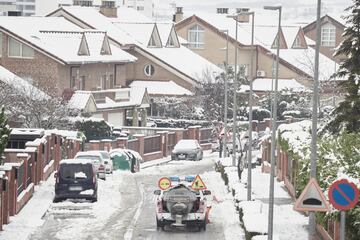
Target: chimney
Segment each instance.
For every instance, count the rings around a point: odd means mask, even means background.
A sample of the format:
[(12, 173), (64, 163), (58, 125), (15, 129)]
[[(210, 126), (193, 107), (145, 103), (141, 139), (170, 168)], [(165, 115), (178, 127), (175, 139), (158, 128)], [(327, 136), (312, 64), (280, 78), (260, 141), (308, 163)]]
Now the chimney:
[(228, 12), (229, 8), (217, 8), (217, 13), (220, 14), (228, 14)]
[(117, 9), (115, 5), (115, 0), (102, 0), (102, 3), (100, 9), (100, 13), (107, 17), (112, 18), (117, 18)]
[(173, 22), (177, 23), (178, 22), (182, 20), (183, 18), (183, 7), (176, 7), (176, 11), (174, 15), (173, 16)]

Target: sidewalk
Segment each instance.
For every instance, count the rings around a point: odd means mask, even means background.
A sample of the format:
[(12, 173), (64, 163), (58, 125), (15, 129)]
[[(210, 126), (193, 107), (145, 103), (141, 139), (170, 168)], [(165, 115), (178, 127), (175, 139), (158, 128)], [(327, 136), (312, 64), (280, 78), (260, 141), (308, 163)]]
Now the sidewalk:
[[(231, 166), (232, 162), (231, 158), (220, 159), (222, 165), (225, 166), (225, 173), (227, 174), (229, 181), (229, 190), (234, 193), (234, 198), (239, 208), (242, 215), (242, 219), (246, 234), (248, 239), (257, 240), (267, 239), (268, 219), (270, 174), (261, 173), (261, 167), (258, 166), (252, 170), (252, 201), (247, 201), (247, 169), (246, 167), (242, 173), (242, 179), (240, 183), (238, 179), (237, 168)], [(278, 182), (275, 178), (274, 191), (274, 214), (273, 237), (274, 240), (302, 240), (307, 238), (308, 234), (307, 228), (308, 226), (308, 217), (298, 212), (293, 210), (293, 200), (287, 192), (283, 182)]]

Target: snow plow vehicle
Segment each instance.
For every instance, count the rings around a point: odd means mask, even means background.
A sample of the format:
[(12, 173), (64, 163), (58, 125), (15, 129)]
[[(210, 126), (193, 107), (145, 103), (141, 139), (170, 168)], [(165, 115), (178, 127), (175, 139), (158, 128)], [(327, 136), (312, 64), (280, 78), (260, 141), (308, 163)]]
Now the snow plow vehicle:
[(208, 219), (208, 209), (206, 196), (211, 194), (211, 191), (207, 190), (194, 190), (185, 183), (179, 182), (173, 186), (170, 184), (168, 189), (164, 190), (155, 190), (153, 194), (158, 195), (156, 201), (156, 218), (157, 228), (165, 231), (165, 227), (180, 228), (192, 228), (196, 227), (199, 231), (206, 230), (206, 226)]

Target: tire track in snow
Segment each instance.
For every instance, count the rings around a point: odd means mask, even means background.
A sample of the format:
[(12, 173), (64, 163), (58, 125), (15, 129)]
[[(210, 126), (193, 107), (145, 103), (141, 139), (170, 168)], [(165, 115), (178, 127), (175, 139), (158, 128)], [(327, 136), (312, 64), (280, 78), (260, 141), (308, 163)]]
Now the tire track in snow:
[(130, 225), (127, 229), (125, 234), (124, 235), (124, 240), (131, 240), (132, 238), (134, 229), (137, 222), (139, 218), (143, 207), (144, 201), (144, 188), (143, 184), (140, 184), (139, 188), (140, 194), (141, 197), (140, 202), (133, 218)]

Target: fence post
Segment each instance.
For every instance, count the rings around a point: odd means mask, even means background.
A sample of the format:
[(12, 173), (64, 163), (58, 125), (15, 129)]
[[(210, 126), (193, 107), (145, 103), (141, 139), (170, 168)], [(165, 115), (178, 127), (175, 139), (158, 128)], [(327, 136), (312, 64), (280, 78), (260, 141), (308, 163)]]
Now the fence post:
[(183, 140), (183, 134), (184, 130), (182, 129), (176, 129), (175, 132), (175, 142), (174, 144), (178, 143), (182, 138)]
[(91, 140), (89, 141), (90, 145), (90, 149), (93, 150), (100, 150), (100, 141), (96, 140)]
[(133, 135), (133, 136), (138, 139), (139, 143), (139, 148), (138, 150), (140, 151), (138, 151), (142, 158), (144, 158), (144, 141), (145, 135), (141, 134), (137, 134)]
[(116, 144), (118, 148), (127, 148), (128, 146), (128, 138), (126, 137), (120, 137), (116, 139)]
[(188, 133), (189, 139), (194, 139), (199, 141), (200, 143), (200, 126), (189, 126), (188, 129)]
[(157, 133), (160, 134), (161, 138), (160, 136), (160, 148), (162, 152), (164, 157), (168, 156), (167, 155), (168, 143), (168, 131), (162, 131)]

